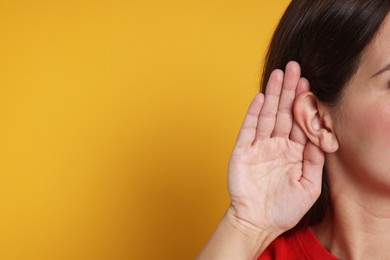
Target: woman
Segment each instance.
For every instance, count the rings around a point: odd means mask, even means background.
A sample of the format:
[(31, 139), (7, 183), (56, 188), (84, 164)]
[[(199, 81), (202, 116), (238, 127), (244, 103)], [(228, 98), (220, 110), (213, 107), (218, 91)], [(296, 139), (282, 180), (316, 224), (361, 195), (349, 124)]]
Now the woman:
[(208, 243), (199, 255), (199, 259), (390, 259), (390, 161), (388, 157), (390, 153), (390, 15), (390, 0), (293, 0), (284, 14), (272, 39), (266, 61), (263, 78), (269, 80), (251, 104), (241, 129), (229, 163), (228, 188), (231, 199), (231, 204)]

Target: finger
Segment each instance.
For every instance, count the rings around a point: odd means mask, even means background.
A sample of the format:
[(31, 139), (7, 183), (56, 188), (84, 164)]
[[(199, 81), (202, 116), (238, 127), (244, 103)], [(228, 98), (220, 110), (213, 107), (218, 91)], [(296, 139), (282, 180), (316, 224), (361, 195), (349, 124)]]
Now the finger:
[(312, 194), (316, 196), (320, 194), (321, 190), (321, 186), (323, 169), (325, 159), (324, 152), (310, 141), (306, 145), (304, 152), (303, 165), (303, 171), (302, 176), (300, 181), (303, 186)]
[(236, 144), (238, 146), (245, 146), (250, 145), (254, 142), (256, 134), (256, 131), (259, 114), (264, 102), (264, 96), (262, 93), (258, 93), (253, 100), (250, 105), (239, 133)]
[(276, 115), (278, 107), (283, 80), (283, 71), (277, 69), (272, 72), (268, 81), (266, 89), (264, 104), (260, 112), (260, 113), (257, 125), (256, 139), (262, 139), (270, 137), (275, 127)]
[[(291, 131), (290, 138), (292, 141), (305, 145), (307, 141), (307, 137), (306, 135), (294, 119), (293, 124), (293, 126)], [(308, 80), (304, 78), (300, 78), (300, 80), (299, 80), (296, 92), (296, 96), (298, 96), (302, 93), (306, 92), (310, 90), (310, 86)]]
[(285, 73), (281, 95), (277, 113), (275, 127), (272, 136), (284, 137), (288, 138), (291, 132), (293, 124), (293, 113), (292, 109), (295, 97), (296, 97), (296, 90), (300, 76), (300, 67), (297, 62), (291, 61), (286, 66)]

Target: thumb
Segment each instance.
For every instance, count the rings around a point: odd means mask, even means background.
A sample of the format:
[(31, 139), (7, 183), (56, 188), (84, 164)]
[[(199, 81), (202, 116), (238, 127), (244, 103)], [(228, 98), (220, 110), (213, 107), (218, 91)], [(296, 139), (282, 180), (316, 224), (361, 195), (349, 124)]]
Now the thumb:
[(303, 156), (303, 171), (302, 175), (301, 180), (302, 185), (313, 194), (320, 194), (321, 190), (322, 176), (325, 157), (324, 153), (319, 147), (315, 145), (310, 141), (308, 141), (305, 148)]

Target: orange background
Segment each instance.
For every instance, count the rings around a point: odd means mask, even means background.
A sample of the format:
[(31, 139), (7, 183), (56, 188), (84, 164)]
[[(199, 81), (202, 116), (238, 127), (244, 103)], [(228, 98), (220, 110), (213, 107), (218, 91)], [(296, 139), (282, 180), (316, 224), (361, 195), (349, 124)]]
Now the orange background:
[(195, 1), (117, 0), (19, 1), (0, 1), (0, 255), (0, 259), (192, 259), (207, 240), (229, 203), (226, 187), (226, 177), (228, 160), (248, 104), (258, 90), (262, 59), (269, 39), (276, 23), (289, 1), (285, 0), (271, 1)]

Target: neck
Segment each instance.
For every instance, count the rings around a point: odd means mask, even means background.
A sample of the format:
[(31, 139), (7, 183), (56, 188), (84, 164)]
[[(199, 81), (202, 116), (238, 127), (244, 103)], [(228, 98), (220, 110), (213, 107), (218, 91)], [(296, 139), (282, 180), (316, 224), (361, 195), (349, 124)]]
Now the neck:
[(355, 260), (366, 259), (390, 259), (389, 247), (390, 241), (390, 196), (382, 192), (377, 192), (363, 185), (357, 186), (347, 178), (342, 178), (339, 171), (337, 176), (328, 171), (330, 181), (331, 207), (324, 219), (319, 225), (313, 227), (313, 230), (322, 244), (327, 249), (334, 255), (340, 259), (351, 259)]
[(325, 217), (321, 223), (313, 228), (313, 230), (325, 248), (329, 250), (334, 255), (340, 259), (390, 259), (388, 247), (390, 243), (390, 217), (387, 217), (375, 215), (358, 205), (350, 206), (347, 209), (342, 202), (343, 199), (339, 199)]

